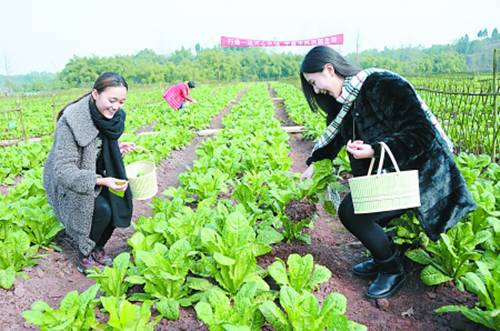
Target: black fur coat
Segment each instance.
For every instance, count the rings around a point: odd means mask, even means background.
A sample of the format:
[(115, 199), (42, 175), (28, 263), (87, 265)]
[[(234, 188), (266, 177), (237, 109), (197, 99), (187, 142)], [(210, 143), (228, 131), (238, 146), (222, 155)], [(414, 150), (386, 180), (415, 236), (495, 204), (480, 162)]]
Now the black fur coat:
[[(307, 162), (308, 163), (327, 158), (333, 160), (349, 139), (360, 139), (373, 147), (376, 156), (380, 156), (380, 141), (385, 142), (394, 154), (401, 170), (419, 169), (421, 207), (414, 210), (428, 236), (433, 240), (438, 239), (440, 234), (453, 226), (476, 207), (463, 178), (446, 143), (426, 117), (414, 92), (410, 85), (398, 76), (386, 72), (372, 74), (366, 79), (354, 104), (341, 125), (339, 134), (325, 147), (314, 152)], [(366, 175), (370, 159), (358, 160), (351, 159), (354, 176)], [(337, 104), (329, 110), (326, 123), (332, 122), (342, 105)], [(392, 168), (389, 161), (383, 167)]]

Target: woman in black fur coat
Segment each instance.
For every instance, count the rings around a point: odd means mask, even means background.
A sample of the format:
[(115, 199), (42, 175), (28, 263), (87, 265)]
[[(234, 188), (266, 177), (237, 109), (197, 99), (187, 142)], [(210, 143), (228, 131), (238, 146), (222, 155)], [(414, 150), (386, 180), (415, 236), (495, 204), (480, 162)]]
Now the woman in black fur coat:
[[(418, 170), (421, 206), (413, 209), (428, 236), (434, 240), (474, 209), (475, 205), (464, 180), (454, 161), (451, 142), (445, 134), (434, 116), (409, 83), (397, 74), (381, 69), (359, 69), (349, 63), (337, 52), (327, 46), (316, 46), (306, 55), (301, 66), (301, 77), (302, 89), (312, 111), (323, 110), (327, 116), (327, 128), (314, 147), (311, 157), (307, 161), (308, 167), (301, 178), (311, 178), (313, 171), (312, 162), (324, 159), (334, 159), (342, 148), (346, 146), (354, 176), (366, 176), (371, 158), (380, 156), (380, 142), (386, 143), (394, 154), (401, 170)], [(383, 298), (394, 294), (401, 286), (405, 278), (398, 251), (383, 228), (391, 220), (409, 210), (398, 210), (355, 215), (351, 195), (347, 194), (340, 204), (338, 214), (343, 225), (360, 240), (373, 256), (370, 260), (353, 266), (353, 274), (364, 278), (373, 279), (367, 291), (368, 298)], [(384, 164), (384, 168), (391, 169), (389, 162)]]

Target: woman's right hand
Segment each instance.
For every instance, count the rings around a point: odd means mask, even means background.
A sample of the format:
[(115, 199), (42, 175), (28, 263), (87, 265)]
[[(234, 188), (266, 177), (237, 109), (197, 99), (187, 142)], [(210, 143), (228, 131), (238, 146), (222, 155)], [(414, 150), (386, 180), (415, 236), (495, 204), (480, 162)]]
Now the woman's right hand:
[(105, 186), (116, 191), (124, 191), (127, 189), (128, 185), (128, 181), (111, 177), (106, 177), (104, 178), (98, 178), (96, 182), (97, 185)]
[(301, 176), (301, 180), (306, 180), (312, 178), (314, 171), (314, 167), (312, 162), (311, 165), (303, 172)]

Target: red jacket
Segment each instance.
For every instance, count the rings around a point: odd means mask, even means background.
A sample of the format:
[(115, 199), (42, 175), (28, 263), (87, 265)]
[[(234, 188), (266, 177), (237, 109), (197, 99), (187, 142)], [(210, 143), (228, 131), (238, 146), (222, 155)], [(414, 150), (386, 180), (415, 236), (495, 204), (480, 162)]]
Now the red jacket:
[(177, 111), (182, 105), (185, 100), (192, 101), (191, 97), (189, 95), (189, 86), (185, 83), (181, 82), (172, 86), (165, 90), (163, 97), (168, 104)]

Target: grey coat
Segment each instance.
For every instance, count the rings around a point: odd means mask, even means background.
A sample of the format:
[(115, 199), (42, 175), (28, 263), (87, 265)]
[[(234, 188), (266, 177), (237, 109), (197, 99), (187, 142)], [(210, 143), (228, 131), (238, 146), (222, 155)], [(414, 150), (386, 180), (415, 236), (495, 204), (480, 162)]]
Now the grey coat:
[(96, 174), (96, 162), (99, 142), (97, 138), (99, 131), (95, 126), (90, 116), (89, 103), (90, 95), (67, 107), (57, 124), (54, 143), (44, 167), (43, 183), (49, 202), (53, 208), (57, 218), (64, 224), (67, 234), (74, 240), (81, 253), (88, 256), (96, 244), (89, 237), (92, 221), (95, 199), (100, 193), (101, 187), (96, 185), (96, 179), (101, 176)]

